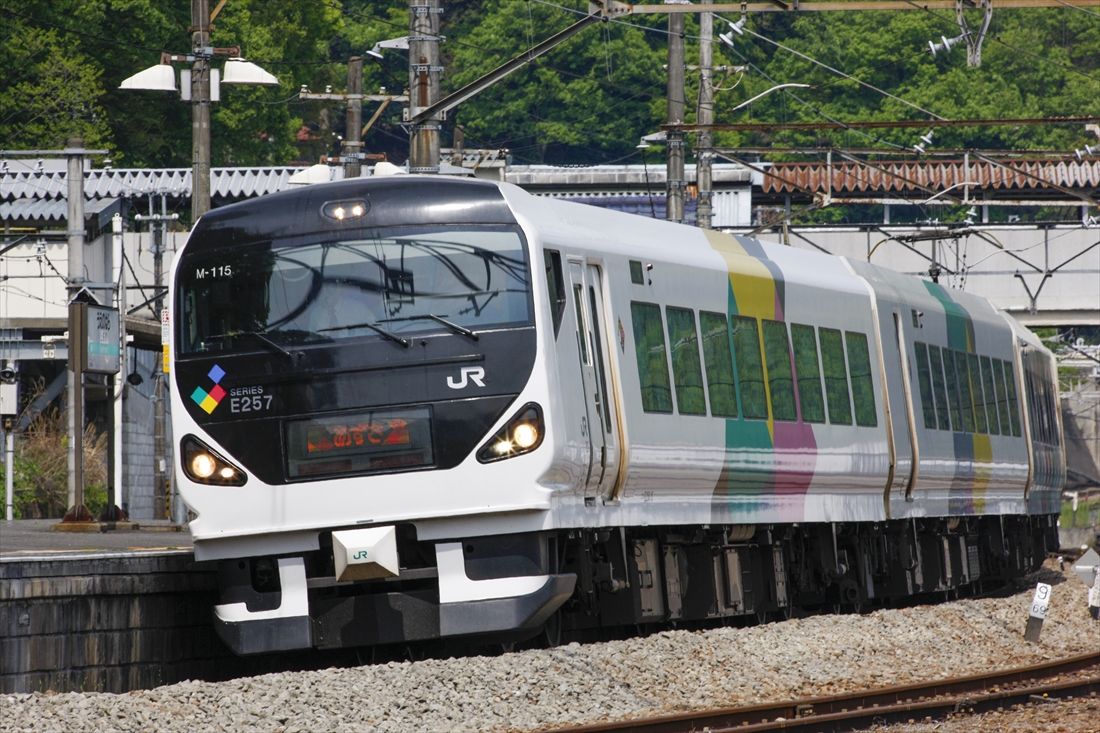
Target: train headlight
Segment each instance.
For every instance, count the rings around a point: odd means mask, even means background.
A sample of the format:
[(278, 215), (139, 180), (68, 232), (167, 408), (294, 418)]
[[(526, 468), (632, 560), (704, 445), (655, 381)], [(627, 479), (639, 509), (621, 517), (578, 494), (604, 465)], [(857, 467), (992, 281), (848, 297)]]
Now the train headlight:
[(182, 466), (187, 477), (198, 483), (229, 486), (241, 486), (246, 483), (247, 477), (244, 471), (212, 449), (193, 435), (187, 435), (181, 441)]
[(522, 408), (479, 450), (477, 457), (480, 462), (486, 463), (521, 455), (535, 450), (541, 443), (544, 432), (541, 410), (535, 403), (529, 403)]
[(209, 453), (203, 452), (198, 452), (191, 457), (190, 464), (191, 471), (198, 479), (207, 479), (214, 474), (217, 467), (215, 459)]
[(366, 200), (356, 199), (352, 200), (329, 201), (324, 203), (321, 210), (322, 215), (330, 219), (340, 222), (353, 221), (362, 217), (369, 211), (370, 205)]
[(538, 427), (531, 423), (527, 422), (523, 422), (516, 426), (512, 433), (512, 441), (519, 449), (528, 449), (537, 444), (540, 436)]

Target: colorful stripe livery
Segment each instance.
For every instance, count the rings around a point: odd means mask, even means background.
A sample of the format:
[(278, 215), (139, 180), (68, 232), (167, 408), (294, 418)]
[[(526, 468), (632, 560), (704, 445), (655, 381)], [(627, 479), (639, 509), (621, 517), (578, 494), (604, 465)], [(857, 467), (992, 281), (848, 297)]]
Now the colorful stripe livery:
[[(770, 495), (804, 495), (813, 479), (817, 448), (812, 426), (803, 422), (776, 421), (771, 407), (772, 399), (767, 359), (762, 361), (764, 389), (769, 407), (767, 420), (747, 420), (742, 409), (738, 418), (727, 418), (725, 422), (725, 446), (727, 458), (715, 490), (716, 497), (740, 496), (740, 508), (751, 508), (752, 502), (745, 502), (745, 496), (756, 496), (763, 502)], [(708, 242), (724, 259), (729, 274), (727, 317), (746, 316), (756, 319), (785, 322), (785, 278), (778, 264), (771, 260), (758, 241), (745, 238), (734, 238), (708, 231)], [(754, 467), (732, 457), (744, 453), (771, 454), (771, 460), (762, 459)], [(763, 329), (759, 328), (756, 334), (760, 349), (764, 352)], [(789, 353), (791, 374), (795, 373), (793, 353)], [(802, 414), (796, 389), (794, 397), (797, 411)], [(782, 504), (789, 510), (796, 505), (788, 500)], [(735, 371), (739, 399), (740, 384)]]
[[(956, 463), (956, 471), (949, 497), (949, 511), (953, 514), (980, 514), (984, 512), (984, 494), (989, 485), (993, 457), (990, 436), (986, 433), (968, 433), (955, 429), (953, 435)], [(946, 319), (947, 345), (953, 351), (966, 354), (975, 354), (977, 348), (973, 321), (964, 307), (953, 299), (950, 293), (937, 283), (924, 281), (925, 288), (943, 307)], [(975, 385), (968, 369), (967, 376), (971, 398), (981, 392), (981, 384)]]
[(207, 374), (215, 386), (208, 392), (201, 387), (196, 387), (191, 396), (192, 401), (208, 414), (212, 414), (227, 394), (226, 390), (220, 385), (221, 379), (225, 376), (225, 372), (219, 365), (215, 364)]

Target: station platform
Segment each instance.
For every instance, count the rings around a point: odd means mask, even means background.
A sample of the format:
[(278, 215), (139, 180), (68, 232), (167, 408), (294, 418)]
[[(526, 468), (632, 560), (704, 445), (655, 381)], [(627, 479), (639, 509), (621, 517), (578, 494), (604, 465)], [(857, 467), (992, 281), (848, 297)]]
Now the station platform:
[(143, 520), (125, 525), (121, 528), (102, 530), (110, 525), (101, 524), (99, 531), (60, 531), (56, 529), (59, 519), (31, 519), (27, 520), (0, 521), (0, 559), (6, 560), (39, 558), (43, 559), (66, 555), (123, 554), (129, 553), (140, 554), (189, 551), (193, 549), (190, 533), (185, 526), (178, 526), (167, 520)]

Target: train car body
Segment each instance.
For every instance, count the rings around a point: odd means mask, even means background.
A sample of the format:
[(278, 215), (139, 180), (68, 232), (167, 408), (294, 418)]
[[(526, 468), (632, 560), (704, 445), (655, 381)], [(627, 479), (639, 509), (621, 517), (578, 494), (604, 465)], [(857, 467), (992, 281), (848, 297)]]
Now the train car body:
[(1035, 568), (1053, 539), (1064, 465), (1054, 362), (1036, 338), (983, 299), (859, 262), (527, 194), (512, 185), (435, 177), (393, 176), (311, 186), (216, 210), (202, 217), (174, 265), (172, 288), (173, 427), (179, 455), (176, 478), (191, 511), (196, 557), (219, 562), (222, 599), (214, 610), (222, 638), (238, 653), (402, 642), (451, 636), (500, 634), (789, 612), (795, 606), (850, 606), (924, 593), (963, 592)]

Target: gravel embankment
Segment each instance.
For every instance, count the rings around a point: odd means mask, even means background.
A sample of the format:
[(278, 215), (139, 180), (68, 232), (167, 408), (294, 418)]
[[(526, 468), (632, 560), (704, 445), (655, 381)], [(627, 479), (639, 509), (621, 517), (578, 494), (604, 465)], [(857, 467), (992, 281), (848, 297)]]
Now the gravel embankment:
[[(879, 611), (862, 616), (820, 616), (749, 628), (664, 632), (644, 638), (483, 657), (433, 660), (260, 676), (218, 683), (188, 682), (125, 694), (87, 693), (0, 695), (0, 731), (104, 731), (436, 731), (469, 730), (515, 731), (702, 708), (754, 703), (976, 673), (1100, 649), (1100, 624), (1088, 618), (1085, 587), (1071, 575), (1056, 585), (1040, 643), (1032, 646), (1021, 639), (1032, 592), (1031, 587), (1008, 598), (969, 600), (916, 608)], [(1046, 583), (1060, 578), (1050, 570), (1040, 576)]]

